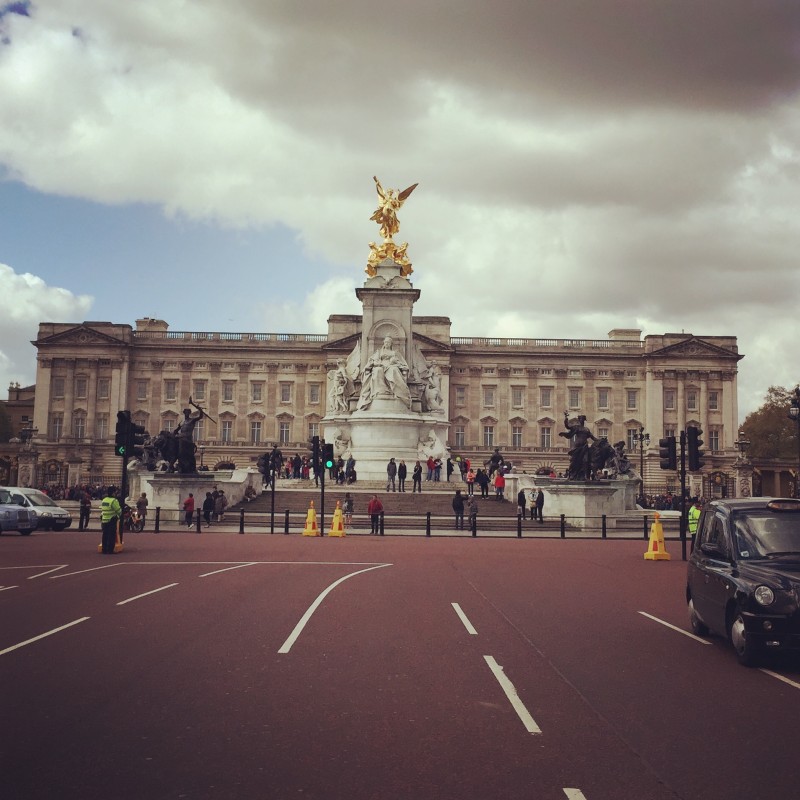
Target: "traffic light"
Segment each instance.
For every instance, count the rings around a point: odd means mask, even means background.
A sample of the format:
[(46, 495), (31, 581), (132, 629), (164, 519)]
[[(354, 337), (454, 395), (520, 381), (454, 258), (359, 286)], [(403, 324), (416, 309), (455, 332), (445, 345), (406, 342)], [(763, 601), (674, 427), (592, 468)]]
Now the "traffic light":
[(312, 458), (311, 465), (312, 473), (317, 473), (320, 468), (320, 437), (316, 435), (312, 437)]
[(700, 437), (704, 431), (698, 427), (692, 426), (687, 429), (688, 469), (691, 471), (699, 471), (703, 467), (705, 463), (703, 459), (704, 453), (701, 448), (703, 441)]
[(144, 444), (149, 435), (144, 427), (132, 421), (129, 421), (126, 453), (128, 457), (143, 460), (144, 456)]
[(659, 446), (660, 468), (666, 470), (677, 470), (677, 445), (675, 436), (669, 436), (659, 440)]
[(114, 452), (116, 456), (124, 457), (128, 454), (129, 434), (131, 423), (131, 416), (129, 410), (124, 410), (117, 413), (116, 433), (115, 438), (115, 448)]
[(323, 455), (323, 466), (327, 469), (333, 468), (334, 464), (334, 449), (332, 443), (324, 443), (322, 447)]

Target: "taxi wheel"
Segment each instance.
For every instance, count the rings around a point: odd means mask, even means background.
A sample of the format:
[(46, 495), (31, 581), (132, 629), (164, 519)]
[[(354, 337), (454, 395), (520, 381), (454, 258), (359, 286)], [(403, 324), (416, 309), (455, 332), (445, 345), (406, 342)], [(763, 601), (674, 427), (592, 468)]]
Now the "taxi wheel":
[(699, 618), (694, 607), (691, 597), (688, 602), (689, 617), (691, 630), (697, 636), (704, 637), (709, 635), (709, 629)]
[(737, 607), (732, 616), (729, 631), (729, 637), (740, 664), (750, 667), (756, 666), (759, 662), (758, 654), (753, 646), (750, 642), (746, 632), (743, 616), (740, 609)]

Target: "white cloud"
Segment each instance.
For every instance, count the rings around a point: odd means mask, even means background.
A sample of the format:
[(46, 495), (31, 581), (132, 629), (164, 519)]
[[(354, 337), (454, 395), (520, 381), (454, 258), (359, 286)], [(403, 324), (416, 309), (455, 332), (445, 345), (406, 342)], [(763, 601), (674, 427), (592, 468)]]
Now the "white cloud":
[(10, 267), (0, 262), (0, 297), (5, 298), (0, 319), (0, 387), (6, 387), (11, 381), (26, 385), (34, 384), (36, 375), (35, 350), (30, 341), (36, 339), (39, 321), (82, 321), (92, 306), (92, 298), (87, 295), (77, 296), (65, 289), (47, 286), (43, 280), (30, 274), (18, 274)]

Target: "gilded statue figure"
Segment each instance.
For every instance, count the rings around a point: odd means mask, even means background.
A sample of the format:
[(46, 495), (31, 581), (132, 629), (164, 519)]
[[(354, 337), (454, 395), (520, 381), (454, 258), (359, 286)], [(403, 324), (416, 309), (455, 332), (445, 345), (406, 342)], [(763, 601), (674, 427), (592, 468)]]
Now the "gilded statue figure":
[(418, 184), (416, 183), (401, 192), (391, 188), (385, 190), (376, 176), (373, 176), (380, 201), (377, 209), (369, 219), (379, 224), (381, 236), (389, 242), (399, 230), (399, 222), (397, 216), (397, 212)]

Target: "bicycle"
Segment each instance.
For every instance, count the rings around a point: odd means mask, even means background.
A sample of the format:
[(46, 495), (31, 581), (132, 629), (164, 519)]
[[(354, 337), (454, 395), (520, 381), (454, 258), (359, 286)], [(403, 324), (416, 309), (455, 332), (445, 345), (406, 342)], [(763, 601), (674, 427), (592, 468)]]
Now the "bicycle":
[(123, 513), (123, 529), (138, 533), (142, 531), (144, 527), (145, 521), (137, 511), (127, 506), (125, 506)]

